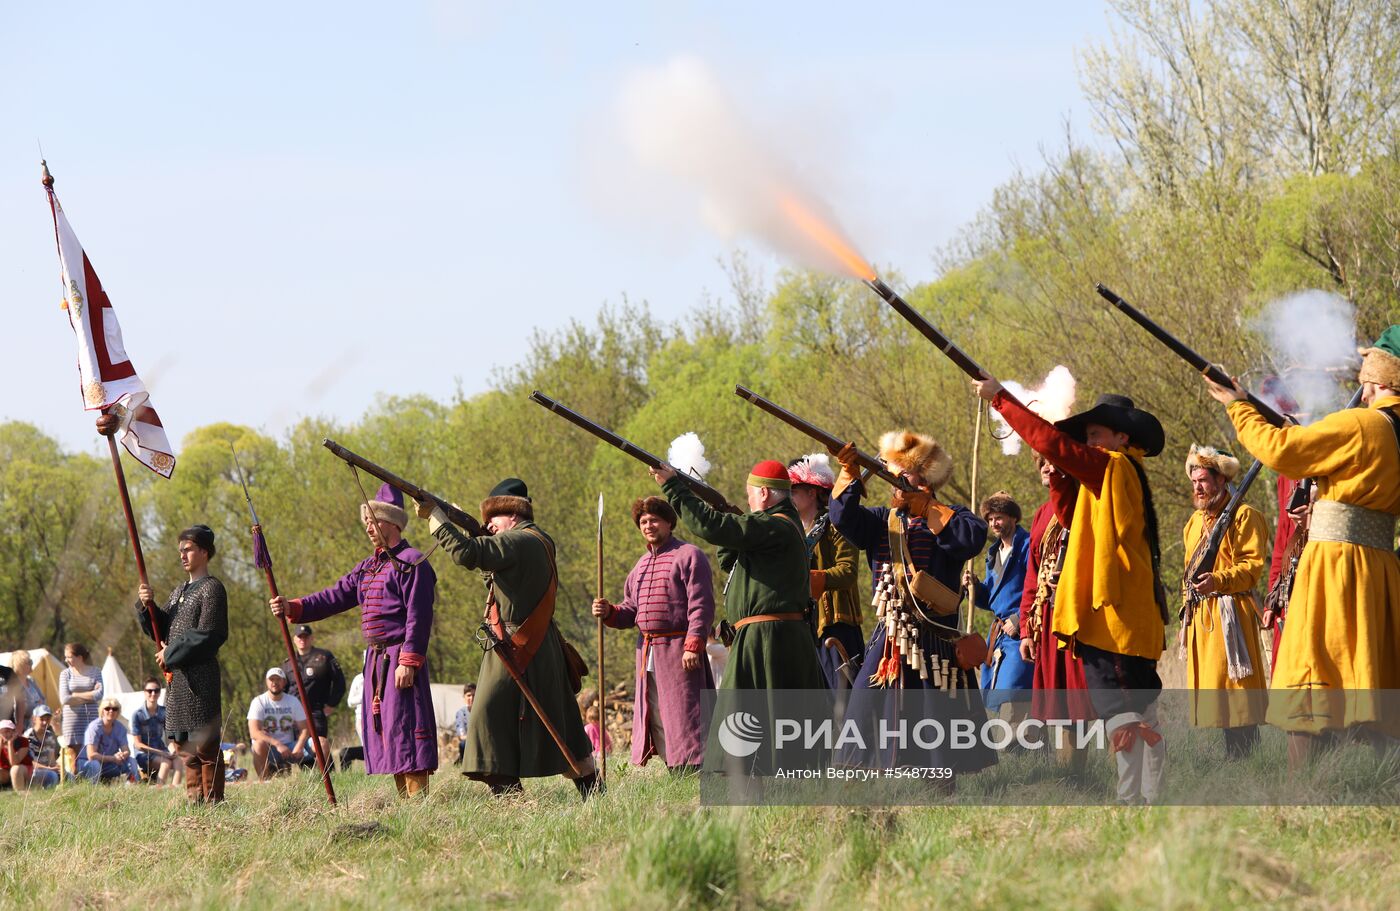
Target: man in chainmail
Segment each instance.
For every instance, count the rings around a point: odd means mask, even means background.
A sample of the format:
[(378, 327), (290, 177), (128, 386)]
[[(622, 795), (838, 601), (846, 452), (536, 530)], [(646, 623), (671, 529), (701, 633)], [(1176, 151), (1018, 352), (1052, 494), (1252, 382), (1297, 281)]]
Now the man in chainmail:
[(228, 637), (227, 598), (222, 582), (208, 573), (208, 563), (216, 553), (214, 531), (202, 524), (182, 530), (178, 538), (179, 560), (189, 579), (172, 591), (164, 608), (156, 604), (148, 584), (139, 586), (136, 610), (140, 627), (147, 636), (153, 636), (148, 609), (153, 607), (163, 647), (155, 655), (156, 662), (168, 675), (165, 740), (176, 742), (185, 766), (186, 793), (194, 803), (223, 801), (224, 777), (221, 749), (221, 675), (216, 653)]

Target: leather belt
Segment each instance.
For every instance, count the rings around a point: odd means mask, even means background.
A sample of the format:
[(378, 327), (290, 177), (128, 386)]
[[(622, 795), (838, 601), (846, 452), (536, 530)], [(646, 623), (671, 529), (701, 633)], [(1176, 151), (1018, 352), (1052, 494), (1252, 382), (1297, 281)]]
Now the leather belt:
[(786, 613), (762, 614), (754, 615), (740, 619), (733, 625), (736, 630), (740, 629), (747, 625), (758, 623), (790, 621), (805, 621), (805, 615), (800, 612), (788, 612)]

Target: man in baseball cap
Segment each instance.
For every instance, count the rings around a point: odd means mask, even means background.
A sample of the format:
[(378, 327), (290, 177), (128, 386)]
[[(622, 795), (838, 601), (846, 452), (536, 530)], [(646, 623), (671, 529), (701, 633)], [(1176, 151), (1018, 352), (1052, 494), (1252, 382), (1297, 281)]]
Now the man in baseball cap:
[(286, 675), (280, 667), (269, 667), (265, 675), (266, 692), (254, 698), (250, 704), (247, 717), (254, 767), (260, 781), (266, 781), (274, 774), (295, 765), (306, 767), (315, 764), (314, 752), (308, 741), (312, 731), (299, 699), (286, 695)]

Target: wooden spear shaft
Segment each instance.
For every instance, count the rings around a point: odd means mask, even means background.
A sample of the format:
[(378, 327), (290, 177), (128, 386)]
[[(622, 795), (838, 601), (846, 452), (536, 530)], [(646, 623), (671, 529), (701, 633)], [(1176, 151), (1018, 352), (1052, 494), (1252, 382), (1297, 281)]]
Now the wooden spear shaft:
[[(601, 617), (597, 621), (598, 643), (598, 680), (600, 736), (599, 741), (600, 762), (599, 775), (601, 782), (606, 783), (608, 743), (606, 704), (607, 696), (604, 667), (604, 623)], [(596, 543), (596, 598), (604, 599), (604, 557), (603, 526), (604, 504), (603, 495), (600, 491), (598, 505), (598, 521)]]
[[(984, 406), (979, 398), (977, 401), (970, 483), (971, 487), (971, 499), (970, 508), (975, 511), (978, 509), (978, 474), (980, 457), (980, 437)], [(965, 633), (971, 633), (973, 624), (973, 615), (975, 608), (975, 601), (976, 583), (974, 578), (967, 587), (968, 606), (964, 628)], [(975, 557), (966, 564), (970, 572), (975, 566)]]

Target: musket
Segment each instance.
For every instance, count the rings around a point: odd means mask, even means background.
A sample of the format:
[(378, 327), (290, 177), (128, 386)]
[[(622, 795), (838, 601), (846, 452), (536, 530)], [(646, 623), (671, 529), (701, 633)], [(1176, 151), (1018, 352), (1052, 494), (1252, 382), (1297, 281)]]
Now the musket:
[(1213, 526), (1203, 545), (1197, 553), (1182, 578), (1183, 601), (1182, 616), (1183, 624), (1189, 624), (1196, 606), (1203, 598), (1195, 589), (1192, 583), (1202, 574), (1212, 572), (1217, 561), (1221, 547), (1247, 492), (1262, 468), (1264, 464), (1257, 459), (1236, 486)]
[[(666, 463), (655, 455), (637, 446), (630, 441), (573, 411), (550, 397), (536, 390), (530, 394), (531, 400), (653, 469), (657, 469)], [(742, 512), (728, 502), (721, 493), (698, 478), (678, 472), (676, 476), (684, 481), (699, 498), (718, 511), (736, 513)]]
[[(326, 758), (321, 743), (321, 739), (315, 730), (312, 712), (300, 665), (297, 658), (285, 615), (278, 618), (284, 643), (293, 672), (299, 698), (311, 731), (313, 748), (329, 802), (333, 805), (337, 803)], [(252, 521), (251, 530), (255, 566), (263, 570), (270, 594), (274, 599), (280, 596), (273, 569), (271, 556), (242, 471), (233, 444), (229, 443), (235, 466), (247, 503)]]
[(943, 334), (911, 306), (897, 293), (878, 277), (862, 280), (871, 289), (964, 372), (974, 380), (981, 380), (991, 376), (980, 365)]
[[(1235, 384), (1233, 379), (1222, 369), (1199, 354), (1100, 282), (1096, 287), (1097, 293), (1184, 360), (1197, 371), (1216, 383), (1227, 388), (1233, 388)], [(1284, 427), (1288, 419), (1252, 393), (1245, 391), (1245, 398), (1267, 422), (1276, 427)]]
[(457, 506), (417, 485), (410, 482), (327, 438), (322, 444), (336, 456), (399, 490), (416, 501), (431, 501), (442, 511), (449, 521), (472, 536), (480, 536), (488, 533), (477, 519)]
[[(826, 447), (833, 455), (844, 446), (846, 441), (806, 421), (802, 418), (742, 385), (736, 384), (735, 394)], [(885, 465), (876, 457), (857, 449), (856, 460), (872, 476), (877, 476), (891, 485), (907, 492), (914, 489), (904, 478), (889, 471)]]
[(583, 778), (588, 773), (581, 766), (567, 747), (557, 728), (541, 706), (536, 695), (525, 680), (521, 671), (516, 668), (514, 647), (508, 637), (503, 639), (496, 634), (489, 622), (482, 622), (480, 629), (483, 634), (480, 638), (484, 651), (499, 650), (501, 662), (545, 727), (547, 732), (556, 745), (577, 778)]

